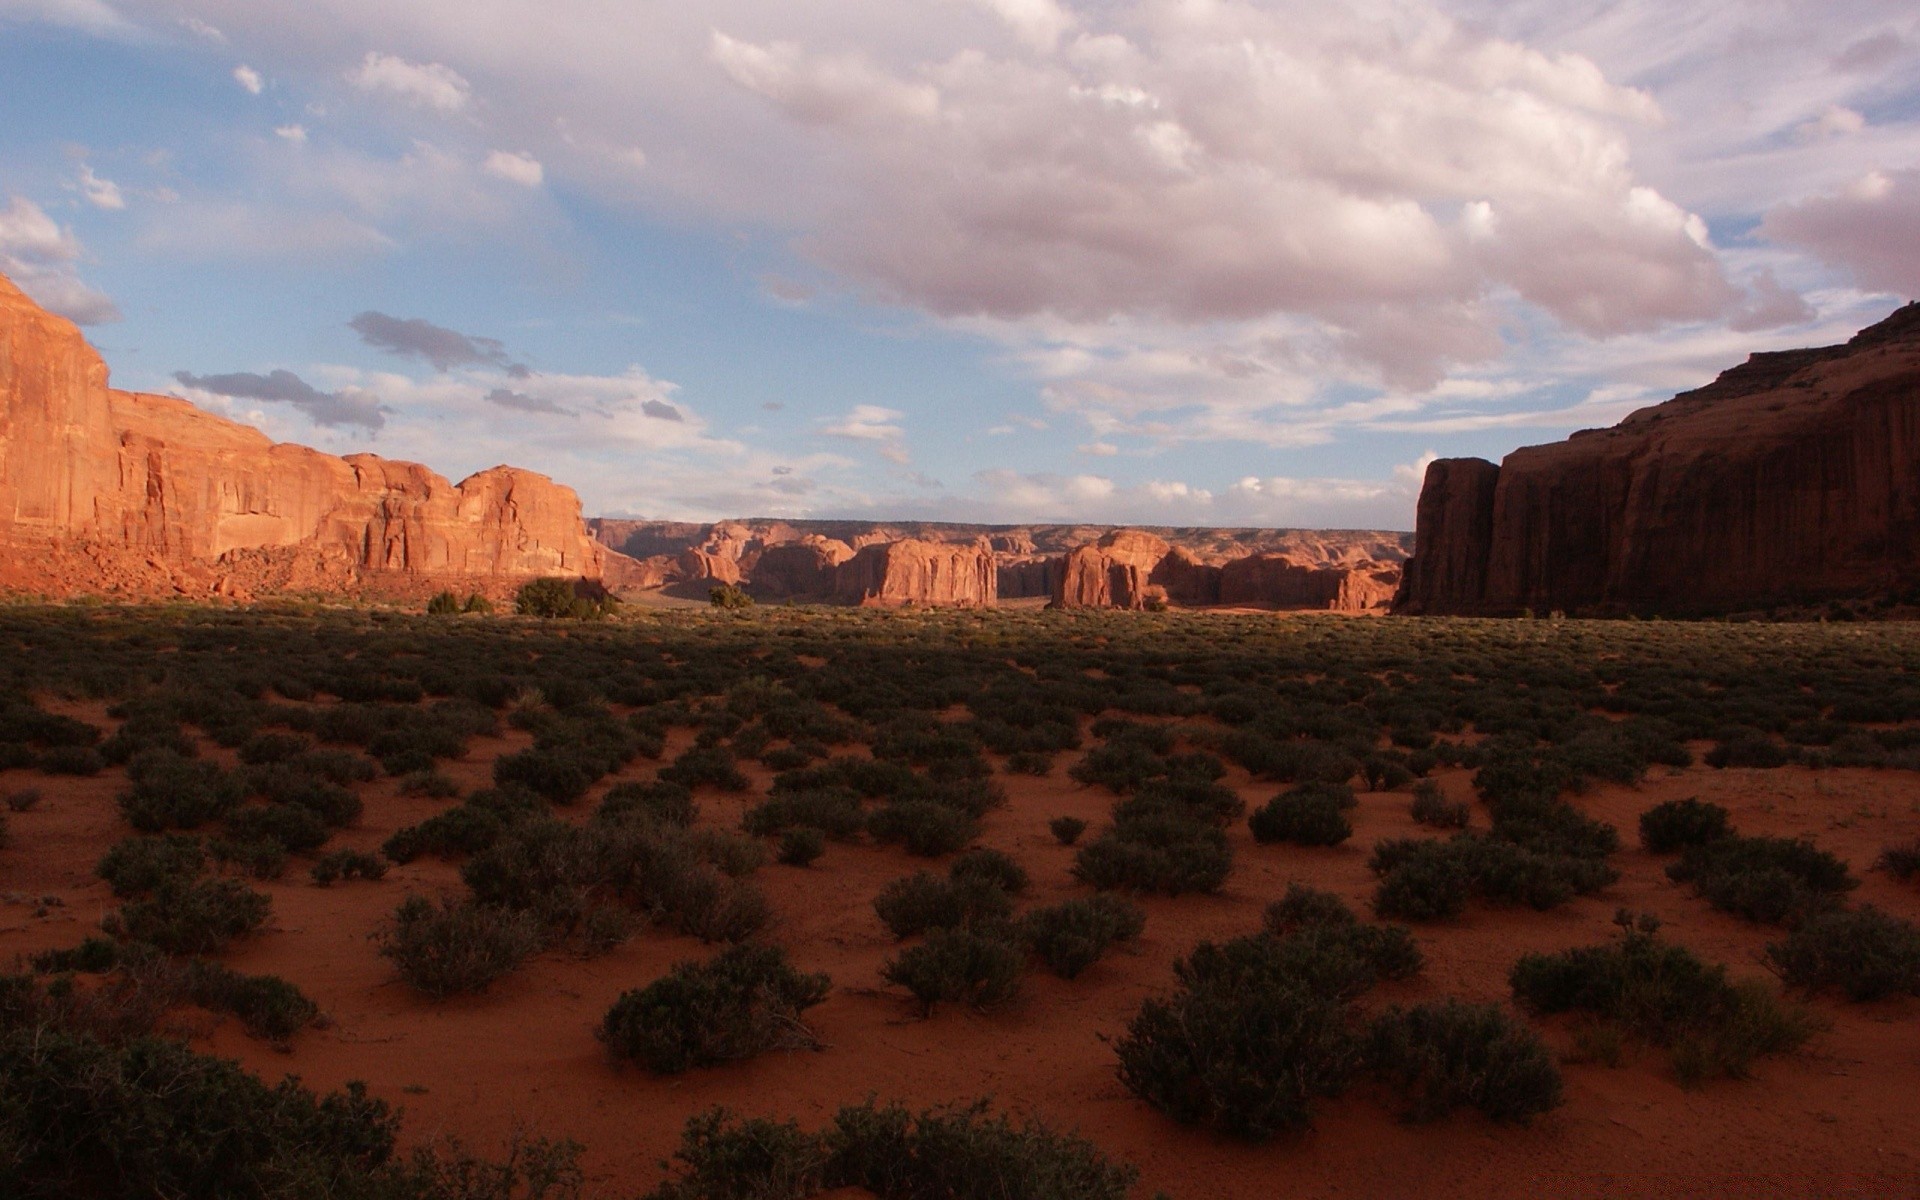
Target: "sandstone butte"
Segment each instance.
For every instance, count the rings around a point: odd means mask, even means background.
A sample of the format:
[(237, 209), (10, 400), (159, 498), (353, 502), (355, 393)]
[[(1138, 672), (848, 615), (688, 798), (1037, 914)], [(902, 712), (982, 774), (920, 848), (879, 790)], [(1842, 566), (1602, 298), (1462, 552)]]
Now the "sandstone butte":
[(504, 466), (482, 471), (456, 485), (420, 465), (361, 454), (338, 457), (270, 438), (176, 398), (110, 390), (106, 365), (73, 324), (46, 312), (0, 276), (0, 588), (49, 594), (99, 593), (245, 596), (281, 590), (415, 594), (447, 585), (498, 591), (504, 582), (544, 575), (599, 578), (608, 552), (586, 534), (576, 493), (540, 475)]
[(1634, 413), (1610, 429), (1578, 432), (1565, 442), (1518, 449), (1497, 465), (1478, 459), (1439, 460), (1429, 466), (1418, 506), (1415, 549), (1393, 607), (1398, 613), (1439, 614), (1730, 612), (1908, 590), (1920, 583), (1920, 304), (1909, 304), (1843, 345), (1755, 355), (1704, 387)]

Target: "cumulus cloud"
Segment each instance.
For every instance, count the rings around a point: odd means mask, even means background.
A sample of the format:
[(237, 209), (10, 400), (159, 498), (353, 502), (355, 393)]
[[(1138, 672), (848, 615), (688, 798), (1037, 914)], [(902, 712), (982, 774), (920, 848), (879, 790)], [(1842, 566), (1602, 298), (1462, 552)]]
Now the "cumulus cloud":
[(1760, 231), (1772, 240), (1802, 247), (1828, 263), (1849, 271), (1863, 286), (1911, 297), (1920, 296), (1920, 169), (1869, 172), (1843, 189), (1773, 209), (1764, 219)]
[(0, 0), (0, 20), (27, 20), (40, 21), (93, 34), (123, 38), (137, 37), (140, 33), (139, 29), (103, 0)]
[(24, 197), (14, 196), (0, 214), (0, 270), (40, 305), (83, 326), (120, 320), (120, 312), (108, 296), (82, 282), (76, 269), (84, 250), (72, 232), (59, 226), (43, 209)]
[(264, 88), (264, 79), (258, 71), (247, 65), (242, 64), (234, 68), (232, 76), (242, 89), (253, 95), (257, 96), (261, 94)]
[(296, 145), (303, 145), (308, 141), (309, 135), (308, 131), (304, 126), (297, 123), (292, 123), (287, 125), (277, 126), (274, 130), (275, 135), (283, 140)]
[(821, 431), (829, 436), (875, 444), (878, 454), (892, 462), (903, 465), (911, 459), (905, 447), (904, 413), (888, 407), (864, 404), (855, 406), (844, 416), (826, 423)]
[(185, 389), (233, 399), (287, 404), (301, 412), (315, 425), (325, 427), (356, 427), (375, 432), (385, 425), (389, 410), (371, 393), (355, 388), (327, 392), (317, 389), (291, 371), (277, 369), (265, 375), (247, 372), (200, 376), (184, 371), (175, 372), (174, 379)]
[(1753, 332), (1809, 322), (1818, 315), (1815, 309), (1798, 293), (1781, 285), (1772, 270), (1763, 268), (1755, 273), (1749, 284), (1746, 302), (1730, 316), (1729, 327), (1738, 332)]
[(455, 113), (466, 107), (471, 97), (471, 85), (456, 70), (439, 63), (416, 63), (397, 56), (369, 51), (358, 67), (346, 73), (348, 82), (365, 91), (394, 95), (417, 105), (446, 113)]
[(369, 310), (357, 315), (347, 323), (365, 344), (401, 357), (413, 357), (429, 363), (442, 373), (461, 367), (496, 367), (523, 374), (526, 368), (511, 362), (503, 344), (496, 339), (467, 335), (419, 318), (400, 318)]
[(483, 168), (489, 175), (528, 187), (538, 187), (544, 179), (544, 168), (540, 161), (529, 154), (494, 150), (484, 159)]
[(88, 164), (82, 163), (79, 169), (78, 188), (87, 202), (97, 208), (108, 210), (123, 210), (127, 205), (121, 189), (115, 182), (98, 176)]
[(500, 407), (523, 412), (566, 416), (576, 418), (578, 414), (551, 401), (502, 387), (495, 387), (483, 397), (486, 402)]
[(646, 399), (641, 406), (642, 411), (645, 416), (652, 419), (676, 422), (683, 422), (685, 419), (683, 414), (676, 406), (657, 399)]

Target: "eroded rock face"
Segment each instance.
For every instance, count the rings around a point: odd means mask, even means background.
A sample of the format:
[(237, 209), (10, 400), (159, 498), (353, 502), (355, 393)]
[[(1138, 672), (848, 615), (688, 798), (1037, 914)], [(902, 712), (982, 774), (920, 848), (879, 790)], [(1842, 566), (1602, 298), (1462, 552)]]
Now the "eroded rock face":
[(997, 577), (992, 551), (984, 540), (963, 544), (939, 543), (908, 539), (865, 546), (837, 567), (835, 593), (844, 602), (873, 607), (926, 606), (991, 606), (997, 600)]
[(809, 535), (799, 541), (770, 546), (760, 553), (752, 577), (752, 586), (755, 594), (768, 599), (804, 598), (824, 598), (835, 593), (837, 568), (855, 555), (853, 549), (843, 542)]
[(1100, 607), (1139, 609), (1147, 605), (1152, 572), (1173, 548), (1160, 537), (1133, 530), (1119, 530), (1066, 554), (1051, 602), (1061, 608)]
[(1228, 605), (1268, 605), (1279, 608), (1358, 612), (1384, 607), (1392, 598), (1399, 579), (1396, 571), (1316, 567), (1299, 563), (1284, 555), (1257, 555), (1229, 562), (1220, 569), (1219, 602)]
[(1920, 581), (1920, 305), (1910, 304), (1842, 346), (1755, 356), (1706, 387), (1635, 413), (1611, 429), (1578, 433), (1565, 442), (1516, 450), (1498, 467), (1472, 459), (1436, 462), (1420, 499), (1415, 555), (1395, 609), (1408, 613), (1685, 612), (1724, 611), (1907, 588)]
[(599, 578), (606, 551), (586, 535), (575, 493), (541, 475), (504, 466), (477, 473), (456, 486), (423, 466), (361, 454), (342, 458), (271, 439), (175, 398), (109, 390), (105, 365), (72, 324), (46, 313), (0, 277), (0, 538), (12, 548), (0, 586), (55, 593), (109, 590), (241, 596), (285, 588), (415, 590), (420, 586), (501, 584), (541, 574)]

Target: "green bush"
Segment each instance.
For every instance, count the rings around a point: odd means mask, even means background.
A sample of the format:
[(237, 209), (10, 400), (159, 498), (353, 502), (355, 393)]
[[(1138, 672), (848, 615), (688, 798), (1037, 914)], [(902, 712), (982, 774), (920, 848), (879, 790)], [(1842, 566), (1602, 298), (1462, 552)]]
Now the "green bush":
[(207, 1009), (236, 1016), (251, 1035), (282, 1044), (317, 1019), (318, 1007), (293, 984), (276, 976), (248, 976), (202, 960), (190, 964), (186, 976), (186, 993), (193, 1003)]
[(682, 962), (647, 987), (622, 994), (603, 1019), (599, 1035), (615, 1059), (637, 1061), (655, 1073), (668, 1074), (748, 1058), (772, 1049), (811, 1047), (818, 1045), (799, 1019), (804, 1011), (824, 1001), (832, 987), (827, 975), (795, 972), (780, 946), (733, 946), (706, 962)]
[(910, 854), (922, 857), (937, 857), (959, 851), (975, 839), (979, 830), (978, 821), (963, 811), (933, 800), (908, 799), (892, 801), (873, 811), (867, 818), (867, 831), (877, 842), (902, 844)]
[(205, 870), (207, 856), (200, 838), (179, 834), (122, 839), (109, 849), (96, 866), (95, 874), (107, 883), (115, 896), (124, 899), (152, 891), (168, 880), (192, 880)]
[(340, 849), (321, 857), (311, 869), (311, 878), (316, 885), (324, 887), (341, 880), (361, 879), (371, 881), (381, 880), (386, 874), (388, 864), (379, 856), (349, 849)]
[(874, 900), (874, 911), (897, 939), (905, 939), (931, 930), (1003, 922), (1011, 916), (1012, 903), (1005, 889), (994, 880), (975, 877), (941, 879), (924, 871), (889, 882)]
[(1075, 876), (1103, 890), (1127, 890), (1177, 895), (1192, 892), (1212, 894), (1224, 884), (1232, 866), (1232, 849), (1223, 831), (1209, 820), (1198, 819), (1183, 808), (1165, 805), (1146, 811), (1134, 810), (1103, 832), (1100, 837), (1077, 852), (1074, 869)]
[[(1429, 920), (1457, 917), (1471, 895), (1493, 901), (1526, 905), (1544, 912), (1578, 895), (1589, 894), (1611, 884), (1618, 875), (1591, 848), (1578, 842), (1585, 834), (1557, 842), (1551, 830), (1528, 840), (1552, 848), (1543, 852), (1516, 841), (1499, 831), (1487, 836), (1466, 831), (1448, 839), (1389, 839), (1376, 844), (1368, 866), (1381, 878), (1374, 903), (1377, 914), (1396, 919)], [(1577, 853), (1560, 852), (1570, 844)]]
[(576, 596), (573, 580), (549, 577), (532, 580), (521, 586), (515, 597), (515, 612), (520, 615), (547, 618), (571, 617)]
[(827, 1153), (821, 1139), (803, 1132), (795, 1121), (777, 1122), (764, 1118), (739, 1119), (722, 1107), (689, 1117), (673, 1159), (678, 1174), (646, 1194), (643, 1200), (803, 1200), (824, 1191)]
[(1689, 797), (1682, 800), (1664, 802), (1645, 811), (1638, 820), (1641, 845), (1650, 853), (1674, 853), (1732, 836), (1732, 831), (1725, 807)]
[(1784, 1003), (1761, 983), (1732, 983), (1723, 965), (1706, 963), (1685, 949), (1657, 937), (1658, 921), (1621, 912), (1615, 919), (1624, 931), (1619, 942), (1549, 954), (1526, 954), (1516, 963), (1509, 980), (1517, 1000), (1539, 1013), (1584, 1012), (1611, 1023), (1644, 1040), (1669, 1049), (1677, 1075), (1688, 1085), (1715, 1076), (1744, 1077), (1756, 1057), (1791, 1050), (1810, 1038), (1816, 1026), (1807, 1012)]
[(1087, 829), (1087, 822), (1079, 818), (1070, 816), (1060, 816), (1050, 820), (1048, 824), (1049, 831), (1060, 845), (1073, 846)]
[(211, 840), (208, 851), (222, 864), (237, 867), (255, 879), (272, 880), (280, 878), (284, 873), (290, 859), (288, 849), (279, 841), (265, 837), (246, 840), (222, 838)]
[(1416, 823), (1438, 829), (1464, 829), (1470, 821), (1470, 809), (1467, 802), (1448, 800), (1439, 784), (1431, 780), (1423, 780), (1414, 786), (1411, 807), (1411, 817)]
[(209, 762), (181, 757), (168, 751), (149, 751), (135, 757), (127, 766), (132, 787), (118, 799), (123, 816), (140, 832), (154, 833), (174, 829), (189, 830), (225, 817), (240, 804), (245, 790), (238, 777)]
[(1812, 991), (1837, 989), (1855, 1001), (1867, 1001), (1891, 994), (1920, 994), (1920, 927), (1867, 904), (1856, 910), (1816, 914), (1799, 924), (1783, 942), (1769, 944), (1766, 953), (1769, 964), (1790, 984)]
[(1055, 975), (1072, 980), (1101, 958), (1112, 945), (1134, 941), (1145, 927), (1145, 913), (1138, 905), (1116, 896), (1102, 894), (1031, 910), (1020, 919), (1019, 930), (1023, 940)]
[(57, 973), (74, 972), (100, 974), (113, 970), (122, 960), (121, 947), (109, 938), (87, 937), (78, 946), (65, 949), (46, 951), (33, 955), (29, 961), (34, 971), (42, 973)]
[(1052, 771), (1054, 756), (1047, 751), (1026, 750), (1012, 752), (1007, 756), (1005, 766), (1008, 773), (1042, 777), (1049, 775)]
[(1785, 924), (1838, 906), (1843, 895), (1857, 886), (1843, 861), (1805, 839), (1729, 836), (1686, 848), (1679, 862), (1670, 865), (1666, 873), (1676, 881), (1689, 882), (1712, 906), (1759, 923)]
[(275, 843), (288, 853), (299, 853), (315, 849), (324, 844), (329, 836), (325, 825), (311, 810), (295, 805), (274, 803), (261, 806), (249, 806), (235, 810), (224, 823), (227, 840), (241, 844), (267, 842)]
[(781, 836), (777, 858), (782, 864), (800, 867), (808, 866), (825, 852), (825, 836), (819, 829), (809, 826), (798, 826), (786, 830)]
[(1368, 866), (1381, 877), (1374, 901), (1375, 912), (1382, 917), (1418, 921), (1448, 919), (1460, 916), (1473, 890), (1473, 880), (1462, 860), (1442, 842), (1430, 839), (1408, 839), (1378, 843)]
[(429, 600), (426, 610), (428, 615), (454, 615), (461, 612), (461, 601), (453, 591), (444, 590), (437, 593)]
[(949, 876), (957, 884), (973, 880), (980, 880), (996, 886), (1009, 895), (1017, 896), (1025, 892), (1030, 882), (1028, 874), (1011, 856), (997, 849), (982, 847), (962, 853), (949, 867)]
[(382, 847), (382, 854), (392, 862), (406, 864), (427, 853), (447, 857), (476, 853), (490, 847), (511, 827), (549, 812), (544, 799), (516, 785), (473, 793), (463, 803), (414, 826), (405, 827), (392, 835)]
[[(1251, 815), (1249, 825), (1257, 842), (1268, 843), (1283, 841), (1305, 846), (1336, 846), (1351, 837), (1352, 826), (1343, 809), (1340, 796), (1332, 789), (1345, 789), (1345, 785), (1304, 784), (1279, 795)], [(1346, 795), (1351, 802), (1351, 791)]]
[(753, 607), (755, 603), (751, 595), (737, 585), (723, 584), (709, 588), (709, 603), (713, 608), (725, 611), (736, 611)]
[(939, 1002), (963, 1002), (978, 1008), (990, 1008), (1010, 999), (1017, 993), (1026, 955), (1007, 930), (964, 927), (932, 930), (924, 942), (902, 952), (884, 965), (882, 973), (887, 982), (906, 987), (921, 1004), (923, 1013), (930, 1014)]
[(265, 923), (272, 907), (269, 898), (232, 879), (196, 879), (176, 875), (163, 879), (146, 898), (131, 901), (101, 923), (106, 932), (122, 941), (147, 943), (171, 955), (215, 954), (235, 938), (252, 933)]
[(1451, 999), (1407, 1009), (1393, 1008), (1370, 1023), (1364, 1057), (1371, 1072), (1394, 1085), (1409, 1097), (1408, 1120), (1425, 1121), (1439, 1118), (1462, 1106), (1475, 1108), (1493, 1120), (1525, 1123), (1533, 1116), (1557, 1108), (1564, 1100), (1560, 1071), (1538, 1035), (1496, 1005), (1476, 1005)]
[(750, 786), (749, 781), (738, 769), (733, 752), (722, 746), (691, 747), (671, 764), (658, 773), (658, 779), (692, 790), (706, 784), (730, 792), (744, 791)]
[(28, 787), (11, 790), (5, 797), (5, 804), (8, 810), (14, 813), (24, 813), (37, 808), (43, 799), (43, 794), (39, 788)]
[(681, 785), (657, 780), (649, 783), (621, 782), (608, 789), (595, 813), (595, 821), (606, 822), (640, 819), (678, 827), (690, 827), (697, 818), (697, 808), (689, 790)]
[(797, 827), (807, 827), (838, 840), (849, 840), (856, 837), (866, 826), (867, 817), (858, 794), (842, 786), (791, 791), (777, 791), (765, 801), (746, 812), (742, 826), (746, 832), (758, 836), (773, 836)]
[(1908, 882), (1920, 874), (1920, 839), (1910, 843), (1886, 847), (1876, 861), (1876, 867), (1886, 871), (1901, 882)]
[(473, 903), (444, 900), (438, 905), (418, 895), (408, 896), (377, 936), (378, 953), (392, 962), (404, 981), (436, 1000), (461, 992), (483, 992), (492, 982), (516, 969), (542, 946), (542, 934), (538, 921), (530, 914), (491, 908)]

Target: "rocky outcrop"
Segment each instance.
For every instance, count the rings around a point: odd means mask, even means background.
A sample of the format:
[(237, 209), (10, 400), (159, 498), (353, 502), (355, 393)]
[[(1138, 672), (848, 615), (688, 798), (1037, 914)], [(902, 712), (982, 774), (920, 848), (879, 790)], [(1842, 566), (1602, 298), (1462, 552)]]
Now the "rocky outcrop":
[(836, 589), (837, 569), (854, 556), (855, 551), (844, 542), (809, 535), (799, 541), (770, 546), (760, 553), (752, 576), (752, 589), (757, 596), (767, 599), (805, 598), (822, 598), (832, 596)]
[(1053, 588), (1052, 605), (1063, 608), (1093, 607), (1135, 609), (1146, 607), (1150, 600), (1165, 598), (1149, 594), (1152, 572), (1173, 548), (1160, 537), (1133, 530), (1120, 530), (1068, 553)]
[(110, 390), (106, 366), (73, 325), (44, 311), (0, 277), (0, 539), (8, 551), (0, 586), (58, 594), (75, 591), (175, 592), (239, 596), (282, 587), (412, 592), (428, 586), (501, 584), (541, 574), (599, 578), (607, 552), (585, 534), (576, 494), (542, 476), (502, 465), (455, 484), (422, 466), (361, 454), (343, 458), (283, 443), (175, 398)]
[(1370, 572), (1346, 568), (1322, 568), (1299, 563), (1284, 555), (1258, 555), (1232, 561), (1220, 568), (1219, 603), (1227, 605), (1255, 605), (1291, 609), (1361, 612), (1386, 606), (1392, 600), (1398, 580), (1398, 573), (1384, 570)]
[(1394, 607), (1406, 613), (1629, 612), (1694, 613), (1765, 607), (1909, 588), (1920, 582), (1920, 305), (1910, 304), (1841, 346), (1754, 356), (1707, 386), (1631, 415), (1611, 429), (1578, 433), (1565, 442), (1516, 450), (1498, 466), (1475, 460), (1442, 460), (1430, 468), (1419, 504), (1415, 554)]
[(1363, 566), (1331, 566), (1301, 562), (1286, 554), (1258, 553), (1211, 563), (1156, 536), (1124, 529), (1066, 555), (1054, 589), (1053, 605), (1066, 608), (1086, 607), (1147, 608), (1164, 604), (1192, 607), (1222, 605), (1360, 612), (1385, 607), (1399, 582), (1399, 565), (1365, 561)]
[(992, 552), (984, 540), (966, 544), (938, 543), (909, 539), (865, 546), (836, 568), (835, 595), (844, 602), (873, 607), (926, 606), (992, 606), (997, 600), (997, 578)]

